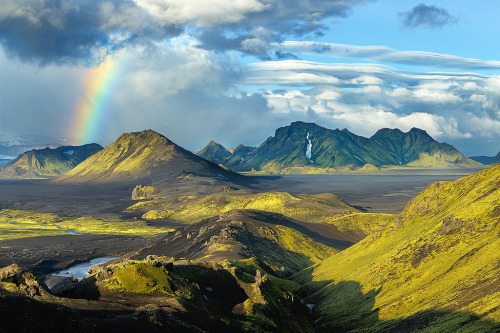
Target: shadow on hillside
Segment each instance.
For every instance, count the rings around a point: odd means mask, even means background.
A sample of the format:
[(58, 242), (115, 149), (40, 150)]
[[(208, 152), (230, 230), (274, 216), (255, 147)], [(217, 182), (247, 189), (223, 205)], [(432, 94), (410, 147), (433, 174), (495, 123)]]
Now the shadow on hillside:
[(479, 332), (483, 333), (494, 332), (500, 332), (500, 323), (482, 319), (478, 316), (472, 313), (461, 311), (429, 310), (418, 312), (407, 317), (402, 312), (399, 318), (387, 320), (379, 320), (379, 308), (375, 308), (375, 300), (381, 289), (373, 289), (364, 293), (359, 282), (353, 281), (342, 281), (338, 283), (331, 281), (312, 281), (312, 267), (296, 275), (295, 280), (304, 286), (299, 293), (304, 297), (307, 303), (315, 304), (312, 313), (316, 332), (397, 333), (424, 332)]
[(240, 213), (245, 215), (250, 218), (258, 220), (258, 221), (274, 225), (281, 225), (297, 231), (309, 237), (318, 242), (336, 249), (341, 251), (349, 247), (355, 243), (344, 240), (336, 239), (322, 235), (317, 232), (310, 229), (306, 226), (297, 221), (278, 213), (271, 213), (264, 211), (255, 210), (249, 209), (244, 209), (242, 210), (235, 210)]

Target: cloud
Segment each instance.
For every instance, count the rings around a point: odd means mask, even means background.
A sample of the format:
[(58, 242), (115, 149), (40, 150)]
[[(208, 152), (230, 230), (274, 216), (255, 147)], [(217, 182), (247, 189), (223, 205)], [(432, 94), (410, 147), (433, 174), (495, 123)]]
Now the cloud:
[(496, 70), (500, 69), (500, 61), (491, 61), (471, 58), (467, 58), (451, 55), (431, 52), (417, 51), (400, 51), (384, 46), (360, 46), (343, 44), (311, 42), (307, 41), (285, 41), (284, 43), (274, 44), (275, 49), (286, 52), (311, 54), (341, 58), (353, 58), (370, 60), (380, 62), (420, 66), (447, 68), (452, 68), (468, 70), (474, 70), (491, 69)]
[(175, 36), (182, 32), (182, 28), (174, 25), (160, 25), (148, 19), (148, 14), (129, 0), (121, 1), (116, 0), (100, 2), (91, 0), (84, 0), (76, 2), (67, 0), (5, 0), (0, 10), (0, 41), (8, 53), (16, 56), (24, 61), (36, 62), (41, 64), (56, 63), (95, 63), (107, 54), (128, 45), (160, 40), (167, 37)]
[(51, 63), (96, 63), (108, 54), (127, 47), (139, 45), (154, 46), (159, 41), (178, 36), (188, 28), (198, 34), (201, 41), (200, 47), (212, 50), (235, 50), (263, 57), (269, 57), (270, 43), (280, 41), (285, 36), (302, 36), (309, 33), (319, 34), (328, 28), (322, 20), (331, 17), (346, 17), (353, 6), (371, 1), (371, 0), (214, 0), (208, 6), (205, 0), (107, 0), (103, 1), (85, 0), (4, 0), (0, 9), (0, 42), (8, 53), (25, 61), (36, 62), (44, 65)]
[(410, 28), (422, 27), (433, 28), (440, 28), (443, 26), (451, 24), (455, 24), (459, 21), (457, 17), (450, 15), (447, 10), (433, 5), (429, 6), (421, 3), (413, 8), (411, 11), (403, 12), (398, 14), (399, 18), (404, 26)]
[[(333, 64), (299, 60), (285, 60), (283, 61), (269, 61), (252, 64), (243, 80), (244, 84), (258, 86), (271, 84), (291, 86), (310, 85), (325, 83), (336, 83), (340, 86), (352, 88), (362, 87), (368, 84), (386, 84), (390, 86), (395, 83), (406, 86), (413, 86), (425, 81), (428, 86), (433, 82), (434, 86), (428, 88), (437, 88), (445, 89), (451, 87), (451, 82), (468, 82), (467, 90), (477, 80), (495, 77), (477, 73), (433, 72), (423, 72), (399, 70), (388, 66), (372, 64), (347, 64), (341, 63)], [(434, 85), (442, 85), (438, 87)]]

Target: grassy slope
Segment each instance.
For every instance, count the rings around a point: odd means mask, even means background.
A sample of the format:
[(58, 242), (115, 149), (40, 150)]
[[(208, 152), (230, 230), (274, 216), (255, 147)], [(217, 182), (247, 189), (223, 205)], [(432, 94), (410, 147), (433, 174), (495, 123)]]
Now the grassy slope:
[[(326, 283), (326, 287), (320, 288), (316, 295), (321, 301), (318, 310), (325, 316), (319, 321), (326, 325), (338, 325), (349, 328), (364, 324), (373, 325), (380, 319), (396, 325), (395, 318), (426, 313), (425, 311), (464, 311), (472, 315), (458, 316), (456, 312), (448, 312), (432, 325), (446, 331), (453, 331), (464, 325), (464, 332), (471, 331), (483, 322), (473, 321), (466, 323), (473, 317), (500, 322), (500, 219), (500, 166), (495, 166), (459, 180), (432, 184), (409, 203), (393, 224), (386, 227), (384, 231), (367, 238), (348, 249), (326, 260), (312, 270), (298, 276), (298, 281), (306, 281), (312, 275), (311, 288)], [(345, 311), (345, 307), (358, 309), (349, 313)], [(373, 332), (381, 327), (372, 325)]]
[(370, 214), (362, 213), (348, 205), (335, 195), (331, 194), (305, 195), (307, 194), (294, 195), (284, 192), (269, 192), (256, 194), (215, 194), (202, 197), (182, 197), (174, 199), (147, 201), (139, 202), (128, 209), (132, 211), (145, 211), (144, 218), (151, 219), (166, 218), (185, 223), (191, 223), (234, 209), (253, 209), (282, 214), (293, 219), (313, 223), (327, 223), (331, 228), (340, 232), (353, 235), (355, 240), (361, 239), (365, 236), (379, 229), (394, 219), (394, 214)]

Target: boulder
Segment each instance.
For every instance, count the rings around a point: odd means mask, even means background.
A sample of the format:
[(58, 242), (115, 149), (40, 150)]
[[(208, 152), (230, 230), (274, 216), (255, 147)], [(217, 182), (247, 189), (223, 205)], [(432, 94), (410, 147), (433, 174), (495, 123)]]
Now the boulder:
[(59, 276), (51, 275), (47, 275), (46, 279), (44, 281), (50, 292), (56, 295), (60, 295), (64, 292), (74, 289), (77, 285), (77, 279), (70, 277)]
[(20, 266), (15, 263), (1, 269), (0, 270), (0, 282), (8, 282), (17, 283), (21, 280), (22, 274), (24, 271)]

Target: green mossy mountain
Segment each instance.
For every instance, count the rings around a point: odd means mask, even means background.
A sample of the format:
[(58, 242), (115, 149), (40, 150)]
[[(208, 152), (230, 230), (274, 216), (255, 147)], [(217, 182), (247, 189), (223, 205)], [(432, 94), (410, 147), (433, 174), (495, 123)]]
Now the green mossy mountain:
[(500, 331), (500, 230), (500, 164), (455, 181), (434, 183), (409, 202), (393, 223), (381, 231), (368, 237), (344, 251), (297, 275), (295, 281), (307, 285), (317, 303), (318, 326), (324, 331), (389, 332), (496, 332)]
[[(327, 129), (312, 123), (307, 123), (298, 121), (276, 130), (275, 136), (269, 138), (258, 147), (249, 151), (245, 157), (236, 156), (234, 152), (232, 157), (221, 161), (226, 167), (239, 171), (249, 171), (253, 169), (272, 172), (288, 168), (312, 166), (318, 168), (336, 168), (349, 166), (353, 168), (361, 168), (368, 163), (376, 167), (387, 166), (402, 166), (443, 168), (466, 167), (478, 167), (482, 165), (464, 156), (452, 146), (445, 143), (439, 143), (422, 130), (415, 128), (405, 133), (397, 129), (381, 129), (370, 138), (355, 135), (346, 129), (341, 130), (337, 129), (333, 130)], [(306, 156), (310, 139), (311, 152), (310, 159)]]
[(184, 149), (157, 132), (150, 130), (145, 130), (141, 132), (124, 133), (114, 142), (101, 151), (85, 161), (72, 170), (53, 180), (58, 183), (105, 183), (154, 185), (174, 179), (180, 182), (190, 177), (199, 176), (212, 179), (217, 178), (223, 180), (236, 177), (237, 175), (218, 166), (212, 162), (206, 160)]
[(62, 146), (54, 149), (48, 148), (31, 150), (21, 154), (15, 159), (4, 165), (0, 169), (0, 178), (45, 178), (57, 176), (66, 172), (72, 169), (89, 157), (102, 150), (104, 148), (98, 144), (93, 143), (80, 146)]
[(231, 152), (230, 152), (220, 144), (212, 140), (202, 149), (195, 154), (205, 159), (213, 162), (217, 164), (223, 164), (223, 162), (231, 158), (232, 156)]
[(256, 147), (245, 146), (241, 144), (235, 148), (228, 150), (220, 144), (212, 140), (201, 150), (195, 153), (197, 155), (215, 163), (225, 165), (223, 166), (230, 165), (234, 167), (239, 165), (243, 165), (245, 162), (252, 154), (255, 151)]

